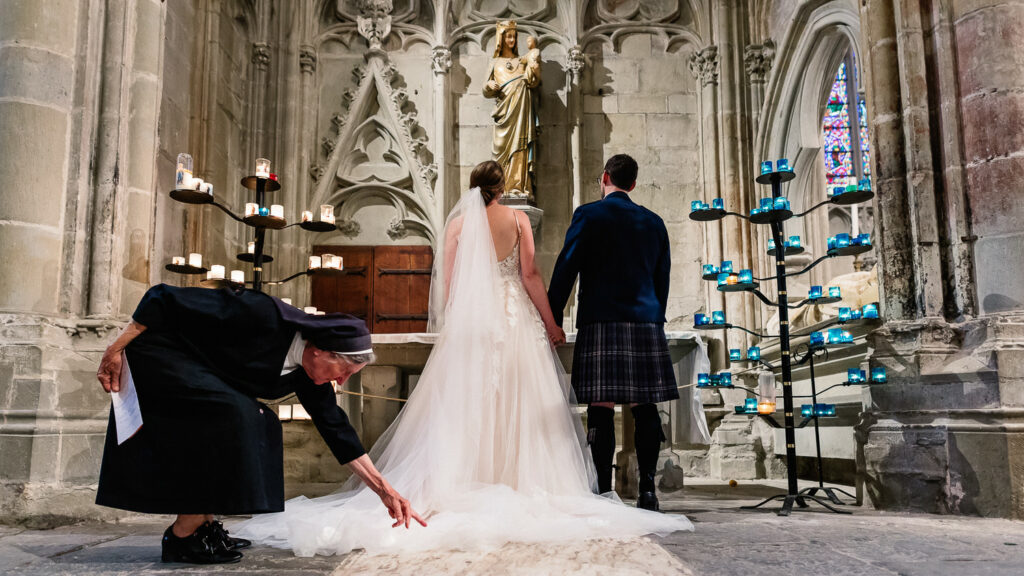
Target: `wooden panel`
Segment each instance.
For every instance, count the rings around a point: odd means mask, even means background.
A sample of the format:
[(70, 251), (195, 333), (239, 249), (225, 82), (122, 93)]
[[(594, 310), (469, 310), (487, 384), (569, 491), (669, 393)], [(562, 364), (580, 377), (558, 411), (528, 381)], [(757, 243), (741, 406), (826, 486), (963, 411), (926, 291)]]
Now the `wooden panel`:
[(342, 256), (346, 274), (341, 276), (312, 276), (310, 303), (319, 309), (328, 312), (340, 312), (350, 314), (365, 319), (372, 330), (373, 301), (372, 297), (374, 277), (373, 268), (373, 247), (358, 247), (324, 246), (313, 246), (312, 254), (317, 255), (328, 253)]
[(374, 248), (373, 310), (372, 329), (373, 333), (398, 333), (421, 332), (426, 330), (432, 261), (432, 249), (428, 246), (379, 246)]

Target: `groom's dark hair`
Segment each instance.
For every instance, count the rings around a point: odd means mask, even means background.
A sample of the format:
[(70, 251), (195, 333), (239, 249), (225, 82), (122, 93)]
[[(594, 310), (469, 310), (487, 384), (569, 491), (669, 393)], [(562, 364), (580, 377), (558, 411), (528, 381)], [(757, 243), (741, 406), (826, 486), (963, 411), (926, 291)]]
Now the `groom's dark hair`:
[(608, 159), (604, 168), (604, 172), (608, 174), (612, 184), (617, 187), (624, 190), (630, 190), (635, 184), (638, 172), (638, 166), (635, 160), (627, 154), (617, 154)]

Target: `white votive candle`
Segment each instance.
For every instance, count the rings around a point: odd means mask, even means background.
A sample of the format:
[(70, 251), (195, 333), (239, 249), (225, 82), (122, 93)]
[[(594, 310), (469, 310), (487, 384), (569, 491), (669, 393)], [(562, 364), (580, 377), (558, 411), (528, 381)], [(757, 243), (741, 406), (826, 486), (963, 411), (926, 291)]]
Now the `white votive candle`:
[(326, 315), (326, 312), (324, 311), (319, 311), (319, 310), (314, 314), (319, 315)]
[(244, 278), (244, 272), (241, 270), (231, 270), (230, 276), (231, 282), (238, 283), (244, 283), (245, 279)]
[(259, 206), (255, 203), (245, 203), (245, 217), (257, 216), (259, 211)]
[(182, 256), (176, 256), (172, 257), (172, 265), (179, 266), (184, 266), (185, 264), (185, 258)]
[(256, 161), (256, 176), (259, 178), (269, 178), (270, 172), (270, 160), (263, 158), (258, 158)]
[(247, 243), (247, 253), (250, 254), (254, 254), (255, 250), (255, 242), (251, 241)]
[(271, 216), (277, 218), (284, 219), (284, 209), (283, 205), (271, 205), (270, 212)]
[(281, 298), (280, 300), (284, 303), (290, 305), (292, 305), (292, 300), (289, 298)]
[(210, 267), (211, 279), (225, 279), (225, 267), (222, 265), (213, 265)]
[(213, 195), (213, 187), (212, 183), (208, 182), (202, 182), (198, 191), (206, 193), (211, 196)]
[(204, 179), (192, 177), (190, 188), (194, 190), (199, 191), (205, 183)]
[(303, 211), (302, 214), (302, 222), (311, 222), (312, 220), (312, 212), (310, 211)]
[(320, 256), (309, 256), (309, 262), (308, 269), (317, 269), (321, 268), (322, 264), (322, 260)]
[(332, 257), (331, 268), (339, 270), (343, 268), (343, 259), (341, 256), (333, 255)]
[(334, 205), (321, 205), (320, 210), (321, 222), (333, 223), (335, 222), (334, 209)]
[(322, 266), (325, 268), (333, 268), (334, 258), (334, 254), (323, 254), (321, 258), (322, 258)]
[(317, 311), (317, 307), (304, 307), (303, 310), (305, 313), (315, 315)]
[(202, 257), (200, 253), (190, 253), (188, 259), (188, 265), (192, 267), (198, 268), (202, 268)]

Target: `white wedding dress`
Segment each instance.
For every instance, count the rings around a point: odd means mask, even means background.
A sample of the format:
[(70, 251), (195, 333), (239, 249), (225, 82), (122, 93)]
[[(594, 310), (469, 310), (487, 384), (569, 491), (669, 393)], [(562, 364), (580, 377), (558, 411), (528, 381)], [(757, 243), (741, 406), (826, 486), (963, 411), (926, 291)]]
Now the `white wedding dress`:
[(519, 242), (510, 256), (498, 262), (479, 189), (467, 191), (448, 219), (444, 247), (436, 256), (431, 298), (431, 327), (439, 329), (439, 337), (421, 376), (401, 413), (369, 454), (389, 483), (427, 520), (429, 527), (391, 528), (392, 521), (378, 497), (354, 477), (336, 494), (314, 499), (301, 497), (288, 501), (284, 512), (257, 516), (233, 528), (238, 535), (269, 546), (292, 549), (296, 555), (341, 554), (360, 548), (370, 553), (494, 549), (508, 542), (547, 543), (609, 537), (619, 538), (694, 529), (685, 516), (651, 512), (625, 505), (613, 494), (595, 496), (596, 480), (579, 418), (572, 410), (572, 392), (520, 276)]

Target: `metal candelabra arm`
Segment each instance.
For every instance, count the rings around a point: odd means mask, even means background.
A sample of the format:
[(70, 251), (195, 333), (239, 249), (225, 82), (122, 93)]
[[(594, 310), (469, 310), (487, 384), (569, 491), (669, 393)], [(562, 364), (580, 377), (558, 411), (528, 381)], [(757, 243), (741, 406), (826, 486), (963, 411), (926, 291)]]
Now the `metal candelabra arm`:
[[(826, 259), (835, 257), (839, 254), (829, 252), (814, 261), (798, 272), (784, 274), (785, 277), (792, 277), (804, 274), (812, 269)], [(760, 282), (779, 279), (779, 275), (763, 278), (755, 278), (756, 281)]]
[(213, 200), (209, 203), (218, 208), (234, 220), (245, 223), (243, 218), (238, 216), (228, 207), (222, 204), (215, 200)]

